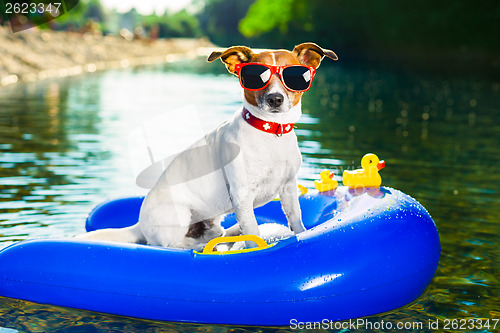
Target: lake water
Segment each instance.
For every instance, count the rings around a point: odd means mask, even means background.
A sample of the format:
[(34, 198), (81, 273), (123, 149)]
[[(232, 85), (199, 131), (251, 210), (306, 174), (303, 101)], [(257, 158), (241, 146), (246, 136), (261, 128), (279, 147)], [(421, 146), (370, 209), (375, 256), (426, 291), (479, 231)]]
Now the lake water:
[[(384, 185), (398, 188), (421, 201), (434, 218), (440, 233), (442, 248), (441, 262), (435, 277), (425, 294), (412, 304), (389, 313), (368, 318), (371, 322), (422, 323), (426, 331), (429, 323), (439, 321), (441, 331), (451, 331), (444, 328), (445, 321), (477, 318), (491, 322), (480, 331), (491, 332), (500, 329), (500, 323), (493, 329), (494, 319), (500, 319), (499, 255), (500, 225), (500, 153), (500, 82), (462, 78), (454, 79), (365, 68), (345, 68), (340, 61), (332, 66), (322, 66), (303, 102), (304, 114), (297, 128), (304, 163), (299, 175), (301, 184), (311, 187), (321, 168), (333, 169), (339, 180), (343, 169), (357, 167), (364, 153), (373, 152), (386, 161), (386, 167), (381, 173)], [(135, 185), (135, 175), (147, 159), (138, 160), (129, 145), (144, 127), (150, 135), (148, 144), (157, 159), (168, 153), (164, 148), (181, 146), (231, 116), (240, 106), (241, 92), (236, 78), (226, 74), (221, 63), (207, 64), (200, 60), (159, 66), (109, 71), (82, 76), (0, 88), (0, 248), (17, 241), (35, 237), (65, 237), (84, 232), (84, 221), (91, 208), (107, 198), (146, 193)], [(245, 328), (146, 321), (0, 298), (0, 332), (217, 332), (272, 332), (272, 328)], [(162, 122), (169, 124), (161, 142), (154, 134)], [(384, 332), (399, 330), (379, 329)]]

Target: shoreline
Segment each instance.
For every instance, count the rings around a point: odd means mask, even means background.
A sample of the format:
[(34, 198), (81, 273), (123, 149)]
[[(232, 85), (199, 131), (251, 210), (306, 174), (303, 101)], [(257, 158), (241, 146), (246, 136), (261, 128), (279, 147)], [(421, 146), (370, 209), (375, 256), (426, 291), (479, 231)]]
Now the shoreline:
[(183, 38), (150, 40), (144, 39), (130, 41), (118, 36), (103, 36), (99, 34), (50, 31), (41, 31), (36, 28), (14, 33), (7, 27), (0, 27), (0, 88), (20, 82), (31, 82), (53, 77), (63, 77), (95, 72), (101, 70), (116, 68), (124, 68), (133, 66), (166, 63), (176, 61), (181, 57), (186, 58), (191, 58), (208, 55), (210, 51), (217, 47), (206, 38), (196, 39)]

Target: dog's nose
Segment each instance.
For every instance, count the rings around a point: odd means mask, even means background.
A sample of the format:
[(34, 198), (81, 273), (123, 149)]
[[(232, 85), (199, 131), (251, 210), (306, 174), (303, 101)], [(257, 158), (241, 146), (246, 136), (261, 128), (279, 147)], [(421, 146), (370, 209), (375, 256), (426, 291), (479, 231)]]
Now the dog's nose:
[(266, 101), (270, 107), (276, 108), (282, 105), (284, 100), (284, 96), (280, 93), (272, 93), (267, 96)]

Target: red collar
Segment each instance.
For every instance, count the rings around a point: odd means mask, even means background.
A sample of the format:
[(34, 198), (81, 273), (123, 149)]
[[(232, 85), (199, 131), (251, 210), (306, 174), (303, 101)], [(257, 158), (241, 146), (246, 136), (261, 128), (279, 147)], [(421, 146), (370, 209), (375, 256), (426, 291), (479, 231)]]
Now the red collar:
[(255, 128), (260, 130), (264, 132), (274, 134), (278, 136), (281, 136), (290, 132), (294, 129), (294, 123), (283, 124), (272, 122), (265, 121), (256, 117), (249, 112), (246, 108), (243, 108), (242, 116), (245, 121), (249, 124)]

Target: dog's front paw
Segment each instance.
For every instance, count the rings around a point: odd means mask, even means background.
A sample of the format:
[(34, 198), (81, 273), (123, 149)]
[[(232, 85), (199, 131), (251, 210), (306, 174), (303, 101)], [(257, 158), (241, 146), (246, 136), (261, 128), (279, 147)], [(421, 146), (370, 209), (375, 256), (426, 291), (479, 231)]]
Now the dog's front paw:
[[(278, 241), (288, 237), (293, 236), (294, 233), (287, 227), (283, 225), (276, 223), (265, 223), (260, 225), (259, 224), (259, 229), (260, 237), (265, 240), (267, 244), (272, 244), (278, 242)], [(254, 242), (250, 241), (242, 242), (237, 242), (231, 247), (231, 251), (241, 250), (247, 248), (254, 248), (258, 246)]]
[(261, 236), (268, 244), (273, 243), (288, 237), (293, 236), (294, 233), (287, 227), (283, 225), (276, 223), (265, 223), (261, 225), (260, 224), (259, 229)]

